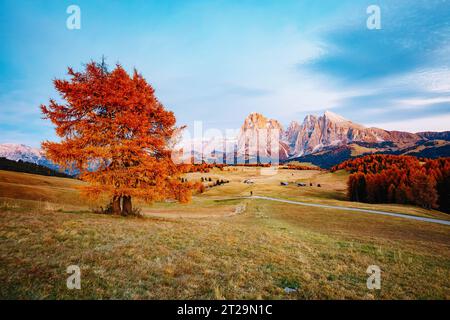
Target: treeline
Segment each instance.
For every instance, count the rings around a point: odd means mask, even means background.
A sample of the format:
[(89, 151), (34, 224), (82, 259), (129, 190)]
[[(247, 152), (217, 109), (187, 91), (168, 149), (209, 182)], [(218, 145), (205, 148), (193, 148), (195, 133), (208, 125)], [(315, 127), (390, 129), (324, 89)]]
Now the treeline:
[(57, 171), (44, 166), (38, 165), (33, 163), (25, 162), (21, 160), (17, 161), (10, 160), (5, 158), (0, 158), (0, 170), (5, 170), (19, 172), (35, 174), (47, 176), (51, 176), (71, 178), (71, 176), (66, 174), (62, 172)]
[(346, 161), (332, 168), (332, 171), (344, 169), (352, 173), (349, 177), (347, 184), (347, 196), (352, 201), (375, 203), (388, 203), (413, 204), (430, 209), (438, 209), (445, 212), (450, 213), (450, 158), (426, 159), (420, 159), (410, 156), (378, 155), (370, 155)]
[(239, 163), (235, 164), (231, 164), (230, 166), (239, 167), (256, 167), (267, 168), (272, 166), (271, 163)]
[(280, 168), (282, 169), (299, 170), (324, 170), (319, 167), (315, 166), (301, 165), (287, 165)]
[(222, 171), (226, 167), (271, 167), (271, 164), (258, 163), (252, 164), (224, 164), (210, 163), (202, 162), (204, 163), (196, 164), (184, 164), (180, 165), (182, 172), (186, 173), (190, 173), (197, 172), (206, 173), (210, 172), (211, 169), (216, 168), (217, 168)]
[(206, 173), (210, 172), (211, 169), (216, 168), (220, 169), (222, 172), (223, 168), (227, 165), (221, 164), (211, 164), (203, 162), (204, 163), (198, 164), (185, 164), (181, 165), (181, 171), (185, 173), (190, 173), (197, 172)]

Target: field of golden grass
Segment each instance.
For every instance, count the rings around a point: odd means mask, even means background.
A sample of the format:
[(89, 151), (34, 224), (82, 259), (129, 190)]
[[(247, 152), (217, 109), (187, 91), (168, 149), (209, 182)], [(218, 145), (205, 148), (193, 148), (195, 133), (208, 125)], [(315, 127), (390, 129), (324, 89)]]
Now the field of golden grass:
[[(372, 205), (345, 201), (346, 172), (297, 171), (280, 169), (276, 173), (254, 168), (239, 168), (187, 174), (188, 181), (197, 181), (202, 177), (229, 180), (228, 184), (210, 188), (187, 204), (167, 202), (148, 205), (139, 203), (145, 218), (125, 218), (91, 213), (90, 205), (80, 198), (77, 188), (82, 182), (74, 180), (0, 171), (0, 298), (47, 299), (123, 298), (128, 299), (242, 299), (450, 299), (450, 227), (426, 222), (347, 211), (306, 207), (257, 199), (246, 199), (250, 194), (309, 202), (377, 209), (449, 220), (448, 215), (411, 206), (395, 205)], [(81, 269), (81, 290), (67, 290), (66, 285), (66, 268), (70, 265), (79, 265)], [(369, 290), (366, 286), (368, 265), (378, 265), (381, 269), (381, 290)], [(308, 187), (297, 187), (294, 182), (306, 182)], [(281, 186), (279, 182), (290, 182), (289, 186)], [(255, 184), (242, 183), (250, 178)], [(286, 293), (285, 288), (295, 289)]]

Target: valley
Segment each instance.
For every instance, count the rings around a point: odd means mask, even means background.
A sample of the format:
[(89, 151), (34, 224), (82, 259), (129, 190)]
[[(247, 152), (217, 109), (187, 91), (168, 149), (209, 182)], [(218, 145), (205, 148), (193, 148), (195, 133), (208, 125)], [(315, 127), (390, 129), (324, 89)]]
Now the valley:
[[(202, 194), (195, 195), (190, 203), (161, 202), (150, 205), (138, 203), (144, 218), (130, 218), (92, 213), (92, 208), (100, 203), (90, 203), (79, 196), (78, 187), (84, 183), (74, 179), (46, 177), (14, 172), (0, 171), (0, 263), (1, 298), (64, 299), (96, 298), (155, 299), (393, 299), (448, 299), (450, 295), (450, 239), (449, 226), (394, 217), (326, 208), (300, 206), (250, 197), (250, 194), (302, 202), (403, 213), (408, 215), (450, 221), (449, 216), (440, 212), (407, 205), (389, 204), (365, 204), (346, 201), (345, 194), (347, 173), (343, 171), (298, 170), (243, 167), (225, 167), (222, 171), (216, 168), (207, 173), (189, 173), (184, 176), (190, 181), (200, 181), (201, 177), (229, 180), (227, 184), (209, 188)], [(82, 273), (82, 290), (68, 290), (65, 285), (67, 265), (79, 265)], [(366, 288), (367, 266), (379, 265), (382, 271), (382, 290), (370, 290)], [(297, 186), (301, 181), (306, 187)]]
[[(301, 304), (274, 300), (450, 300), (450, 40), (450, 0), (368, 3), (364, 1), (84, 1), (74, 4), (52, 1), (1, 0), (3, 43), (0, 67), (0, 300), (173, 300), (168, 302), (146, 302), (145, 311), (171, 318), (297, 317), (304, 311)], [(316, 315), (327, 309), (308, 302), (308, 306)], [(416, 313), (409, 304), (404, 311)]]

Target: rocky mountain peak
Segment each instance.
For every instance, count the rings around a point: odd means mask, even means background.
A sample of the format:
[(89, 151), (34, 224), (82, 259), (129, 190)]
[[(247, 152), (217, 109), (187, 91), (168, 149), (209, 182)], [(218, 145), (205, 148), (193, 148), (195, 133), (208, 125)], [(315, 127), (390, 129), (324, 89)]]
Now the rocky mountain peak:
[(294, 146), (297, 139), (298, 133), (300, 132), (302, 125), (300, 124), (296, 121), (292, 121), (289, 125), (286, 130), (283, 134), (283, 140), (285, 140), (290, 147), (293, 147)]
[(277, 129), (282, 130), (282, 127), (280, 123), (276, 120), (267, 118), (261, 114), (256, 112), (253, 112), (247, 116), (241, 129), (243, 130), (256, 129)]
[(323, 115), (324, 118), (329, 120), (329, 121), (337, 123), (346, 122), (350, 122), (350, 121), (343, 117), (333, 112), (326, 110)]
[(303, 125), (311, 123), (317, 121), (317, 117), (313, 115), (309, 115), (305, 116), (305, 117), (303, 121)]
[(21, 160), (35, 163), (44, 156), (40, 149), (35, 148), (22, 144), (8, 143), (0, 144), (0, 157), (4, 157), (10, 160), (16, 161)]

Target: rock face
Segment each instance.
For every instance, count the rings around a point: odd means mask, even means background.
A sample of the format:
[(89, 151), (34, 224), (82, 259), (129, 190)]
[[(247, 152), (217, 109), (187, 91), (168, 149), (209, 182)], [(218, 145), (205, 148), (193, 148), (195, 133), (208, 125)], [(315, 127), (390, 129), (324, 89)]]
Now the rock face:
[[(315, 162), (320, 165), (323, 157), (327, 166), (332, 165), (335, 161), (338, 163), (350, 157), (367, 153), (380, 152), (392, 154), (406, 154), (410, 152), (420, 152), (425, 146), (431, 150), (425, 150), (434, 157), (447, 155), (447, 150), (450, 146), (449, 138), (450, 132), (436, 132), (412, 133), (396, 131), (389, 131), (378, 128), (369, 128), (351, 121), (330, 111), (326, 111), (322, 116), (307, 115), (301, 124), (296, 121), (292, 121), (285, 131), (277, 120), (269, 119), (258, 113), (252, 113), (246, 118), (238, 136), (238, 142), (237, 147), (238, 153), (243, 154), (245, 159), (258, 159), (262, 162), (266, 162), (272, 155), (269, 145), (278, 137), (279, 143), (273, 145), (278, 146), (279, 161), (294, 159), (309, 162)], [(267, 132), (278, 132), (268, 139)], [(434, 144), (430, 142), (439, 140), (441, 142)]]
[(301, 125), (296, 121), (292, 121), (286, 130), (283, 134), (283, 139), (288, 145), (291, 151), (295, 148), (296, 141), (301, 130)]
[(288, 139), (290, 148), (289, 153), (291, 157), (298, 157), (319, 152), (326, 148), (342, 146), (355, 142), (362, 142), (372, 144), (387, 142), (391, 142), (399, 146), (414, 144), (422, 138), (418, 135), (404, 132), (391, 132), (376, 128), (367, 128), (359, 124), (355, 123), (327, 110), (323, 115), (318, 117), (311, 115), (306, 116), (301, 126), (292, 126), (292, 131), (284, 135)]
[(289, 156), (289, 148), (282, 138), (284, 132), (282, 126), (277, 120), (269, 119), (258, 113), (251, 113), (245, 120), (239, 132), (237, 146), (238, 157), (242, 157), (246, 160), (256, 157), (258, 162), (267, 162), (287, 159)]
[[(313, 163), (318, 165), (328, 167), (352, 157), (369, 153), (380, 152), (391, 154), (404, 154), (415, 152), (420, 156), (425, 147), (427, 148), (425, 155), (432, 155), (433, 157), (446, 156), (450, 147), (450, 132), (425, 132), (416, 134), (397, 131), (389, 131), (378, 128), (368, 128), (327, 110), (322, 116), (307, 115), (302, 122), (292, 121), (285, 130), (279, 121), (267, 118), (260, 113), (251, 113), (245, 119), (237, 135), (228, 139), (214, 137), (200, 141), (187, 141), (183, 148), (191, 151), (183, 153), (185, 158), (191, 159), (191, 155), (200, 163), (201, 161), (222, 163), (223, 162), (230, 163), (271, 163), (288, 160), (296, 160)], [(428, 141), (442, 141), (437, 144), (422, 145)]]

